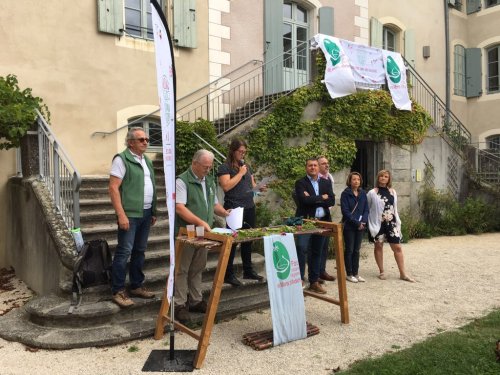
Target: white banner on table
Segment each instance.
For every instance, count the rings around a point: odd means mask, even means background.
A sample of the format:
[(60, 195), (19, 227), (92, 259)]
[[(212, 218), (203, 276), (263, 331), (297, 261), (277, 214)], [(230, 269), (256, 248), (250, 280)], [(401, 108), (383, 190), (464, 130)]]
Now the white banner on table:
[(384, 65), (388, 85), (392, 98), (393, 102), (398, 109), (411, 111), (411, 101), (409, 97), (407, 84), (406, 69), (402, 58), (400, 54), (382, 49)]
[(307, 337), (307, 331), (304, 302), (300, 272), (293, 234), (288, 233), (284, 235), (275, 235), (263, 237), (264, 246), (266, 270), (272, 317), (273, 329), (273, 345), (276, 346), (291, 341)]
[(157, 85), (160, 108), (160, 112), (162, 135), (163, 157), (165, 178), (166, 198), (169, 222), (170, 248), (170, 264), (167, 295), (169, 303), (173, 295), (173, 290), (175, 270), (175, 247), (174, 243), (175, 213), (175, 143), (176, 93), (175, 68), (173, 58), (172, 46), (170, 42), (171, 38), (166, 20), (160, 6), (157, 1), (151, 0), (152, 22), (154, 37), (156, 59), (157, 81)]
[(338, 38), (320, 34), (314, 36), (313, 48), (319, 47), (323, 52), (327, 61), (324, 78), (324, 82), (331, 97), (334, 98), (350, 95), (356, 92), (356, 88), (353, 74), (348, 59)]

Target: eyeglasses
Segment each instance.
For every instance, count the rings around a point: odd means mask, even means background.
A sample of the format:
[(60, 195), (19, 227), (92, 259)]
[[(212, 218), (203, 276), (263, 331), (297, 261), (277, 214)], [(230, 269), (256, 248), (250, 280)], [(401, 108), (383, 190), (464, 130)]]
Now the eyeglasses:
[(238, 151), (238, 153), (243, 155), (247, 153), (247, 150), (236, 150), (237, 153)]
[(142, 143), (144, 142), (149, 143), (150, 139), (146, 137), (147, 138), (140, 137), (142, 138), (137, 138), (133, 139), (136, 140)]

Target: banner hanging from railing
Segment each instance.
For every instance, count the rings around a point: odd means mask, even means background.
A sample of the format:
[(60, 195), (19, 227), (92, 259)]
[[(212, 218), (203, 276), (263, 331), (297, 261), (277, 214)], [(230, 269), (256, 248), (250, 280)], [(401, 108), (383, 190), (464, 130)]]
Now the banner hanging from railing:
[(166, 197), (169, 221), (170, 249), (170, 263), (169, 278), (167, 294), (168, 299), (170, 302), (173, 295), (173, 290), (175, 270), (174, 219), (175, 221), (175, 143), (176, 93), (176, 80), (172, 46), (170, 34), (166, 20), (160, 6), (156, 0), (151, 0), (152, 12), (152, 23), (154, 38), (156, 59), (157, 83), (160, 111), (162, 135), (163, 154), (163, 158), (165, 177)]
[(326, 60), (324, 82), (331, 97), (336, 98), (356, 93), (356, 88), (363, 89), (378, 89), (387, 82), (395, 107), (401, 110), (411, 110), (411, 101), (409, 97), (406, 79), (406, 68), (399, 53), (384, 50), (321, 34), (316, 34), (312, 41), (312, 48), (322, 50)]

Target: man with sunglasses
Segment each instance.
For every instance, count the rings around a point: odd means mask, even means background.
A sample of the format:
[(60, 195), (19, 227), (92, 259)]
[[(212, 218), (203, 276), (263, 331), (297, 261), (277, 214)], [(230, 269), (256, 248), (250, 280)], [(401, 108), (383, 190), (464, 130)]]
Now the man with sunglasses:
[(113, 257), (112, 270), (112, 285), (113, 301), (121, 307), (127, 307), (134, 304), (127, 294), (125, 287), (128, 260), (130, 257), (129, 272), (129, 292), (131, 296), (141, 298), (154, 298), (154, 294), (143, 287), (144, 278), (143, 267), (150, 228), (156, 221), (156, 195), (154, 171), (151, 160), (145, 154), (149, 140), (141, 127), (134, 127), (129, 129), (125, 141), (127, 148), (113, 158), (109, 184), (109, 192), (112, 204), (117, 216), (118, 230), (118, 243)]

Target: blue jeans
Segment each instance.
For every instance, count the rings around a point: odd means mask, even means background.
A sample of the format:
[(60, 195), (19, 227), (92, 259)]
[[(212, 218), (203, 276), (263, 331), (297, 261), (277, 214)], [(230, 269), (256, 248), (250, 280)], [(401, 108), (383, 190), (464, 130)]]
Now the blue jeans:
[[(308, 279), (310, 283), (318, 282), (320, 271), (321, 253), (324, 245), (325, 237), (320, 235), (306, 234), (297, 236), (296, 241), (297, 254), (298, 258), (300, 271), (302, 280), (304, 280), (306, 258), (308, 262)], [(308, 256), (309, 252), (311, 256)]]
[(129, 273), (130, 289), (136, 289), (142, 286), (144, 279), (144, 275), (142, 271), (145, 257), (145, 252), (151, 224), (152, 216), (152, 209), (145, 210), (142, 218), (129, 218), (129, 231), (118, 229), (118, 244), (113, 258), (112, 269), (112, 293), (114, 294), (125, 289), (125, 285), (127, 266), (127, 262), (130, 256)]
[(347, 276), (354, 276), (358, 275), (359, 267), (359, 263), (360, 249), (364, 231), (358, 230), (347, 230), (344, 228), (343, 232), (345, 248), (344, 251), (344, 255), (345, 265)]

